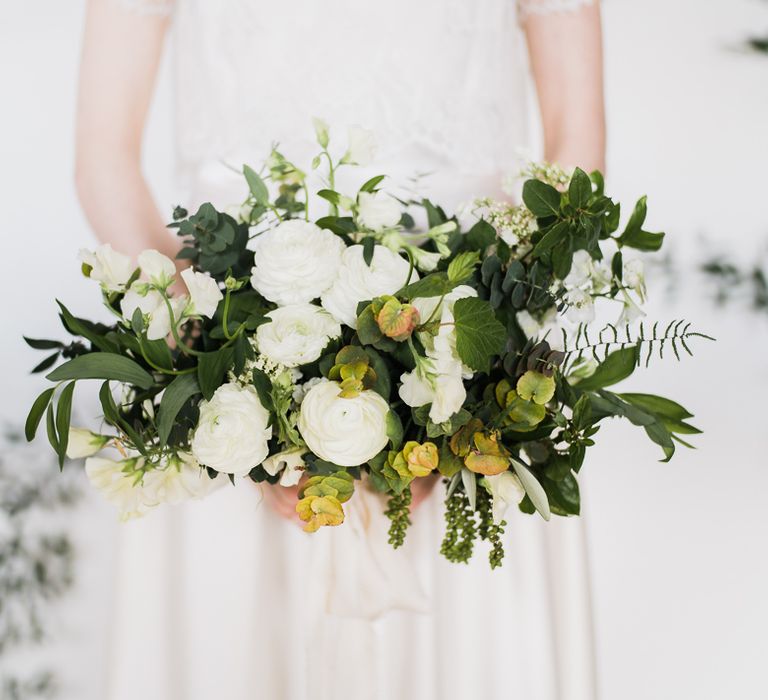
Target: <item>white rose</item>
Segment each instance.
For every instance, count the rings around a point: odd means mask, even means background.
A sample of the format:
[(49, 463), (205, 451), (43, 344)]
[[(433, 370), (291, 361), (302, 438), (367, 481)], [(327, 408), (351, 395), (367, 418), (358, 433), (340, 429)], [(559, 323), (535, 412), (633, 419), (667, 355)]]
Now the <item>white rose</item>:
[(319, 358), (330, 339), (341, 335), (341, 326), (328, 312), (317, 306), (309, 304), (281, 307), (268, 313), (269, 322), (259, 326), (256, 331), (256, 340), (259, 352), (275, 363), (290, 368), (309, 363)]
[(153, 284), (164, 289), (172, 283), (176, 272), (176, 268), (174, 262), (169, 258), (158, 251), (153, 249), (148, 249), (139, 254), (138, 259), (139, 266), (143, 275)]
[(272, 435), (272, 429), (269, 425), (270, 414), (263, 406), (254, 387), (227, 383), (217, 389), (210, 401), (201, 400), (199, 420), (191, 441), (192, 453), (199, 463), (221, 472), (237, 475), (245, 475), (253, 468), (261, 464), (268, 454), (268, 441)]
[(289, 220), (257, 237), (254, 244), (255, 264), (252, 270), (251, 284), (264, 297), (280, 306), (307, 303), (317, 298), (333, 284), (340, 266), (345, 244), (338, 236), (311, 223), (300, 220)]
[(397, 226), (402, 216), (400, 203), (385, 193), (379, 191), (374, 193), (361, 192), (358, 197), (358, 209), (357, 220), (366, 229), (377, 232)]
[(265, 460), (262, 465), (266, 472), (273, 476), (278, 474), (282, 469), (282, 475), (279, 482), (280, 485), (286, 487), (296, 486), (300, 480), (305, 471), (306, 465), (304, 461), (303, 456), (306, 450), (301, 447), (283, 451), (269, 457)]
[(110, 439), (110, 437), (93, 433), (93, 432), (84, 428), (70, 428), (69, 433), (66, 454), (69, 459), (80, 459), (92, 456), (101, 451)]
[(123, 291), (128, 281), (134, 272), (135, 266), (129, 257), (113, 250), (110, 244), (100, 245), (94, 252), (86, 249), (81, 249), (78, 256), (81, 262), (88, 268), (87, 275), (90, 279), (97, 280), (106, 291), (115, 292)]
[(364, 167), (370, 164), (374, 159), (377, 149), (376, 139), (373, 131), (357, 126), (350, 126), (348, 130), (348, 135), (349, 147), (347, 152), (344, 157), (344, 162), (351, 163)]
[(210, 318), (214, 315), (219, 302), (223, 299), (223, 295), (216, 281), (208, 274), (197, 272), (187, 268), (181, 272), (181, 276), (185, 283), (189, 292), (191, 303), (186, 312), (191, 315), (198, 315)]
[(386, 423), (389, 405), (380, 395), (372, 391), (364, 391), (354, 398), (339, 398), (340, 386), (337, 382), (324, 381), (313, 386), (303, 399), (298, 424), (299, 430), (309, 449), (321, 459), (343, 467), (361, 466), (381, 451), (388, 442)]
[(500, 524), (509, 507), (513, 504), (518, 504), (522, 501), (526, 494), (518, 476), (513, 471), (509, 470), (496, 475), (484, 476), (480, 482), (492, 496), (492, 516), (495, 524)]
[(143, 492), (137, 481), (137, 473), (142, 467), (144, 463), (142, 458), (136, 458), (120, 461), (99, 457), (89, 457), (85, 463), (85, 472), (93, 487), (97, 489), (106, 499), (118, 508), (121, 520), (125, 520), (143, 515), (147, 509)]
[[(346, 249), (342, 257), (342, 263), (332, 287), (321, 296), (322, 306), (341, 322), (356, 329), (358, 303), (383, 295), (392, 294), (404, 286), (408, 278), (409, 262), (384, 246), (376, 245), (370, 267), (364, 261), (362, 245), (355, 245)], [(418, 275), (414, 269), (411, 276), (411, 282), (418, 280)]]
[[(120, 303), (122, 315), (126, 322), (130, 323), (136, 310), (140, 310), (147, 323), (147, 339), (152, 340), (164, 339), (171, 331), (170, 311), (162, 294), (156, 290), (148, 290), (146, 284), (136, 281), (125, 294)], [(189, 299), (183, 295), (170, 298), (170, 305), (178, 328)]]

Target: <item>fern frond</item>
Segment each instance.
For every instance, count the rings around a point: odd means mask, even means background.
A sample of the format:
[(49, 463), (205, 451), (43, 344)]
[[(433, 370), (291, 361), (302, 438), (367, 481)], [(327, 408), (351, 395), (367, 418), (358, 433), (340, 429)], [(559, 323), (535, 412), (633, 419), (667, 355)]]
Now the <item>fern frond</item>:
[(662, 331), (658, 320), (649, 329), (642, 321), (634, 330), (627, 324), (622, 333), (614, 324), (608, 323), (598, 331), (596, 342), (590, 338), (586, 324), (579, 324), (573, 345), (569, 347), (567, 331), (563, 330), (563, 340), (565, 357), (563, 369), (569, 368), (583, 357), (585, 353), (590, 353), (596, 362), (604, 362), (610, 353), (634, 345), (638, 347), (638, 365), (641, 364), (641, 355), (645, 355), (645, 366), (648, 367), (652, 358), (656, 356), (663, 361), (665, 349), (670, 347), (677, 360), (681, 360), (680, 345), (689, 356), (693, 355), (688, 342), (694, 338), (716, 340), (711, 336), (691, 329), (692, 324), (684, 319), (671, 321)]

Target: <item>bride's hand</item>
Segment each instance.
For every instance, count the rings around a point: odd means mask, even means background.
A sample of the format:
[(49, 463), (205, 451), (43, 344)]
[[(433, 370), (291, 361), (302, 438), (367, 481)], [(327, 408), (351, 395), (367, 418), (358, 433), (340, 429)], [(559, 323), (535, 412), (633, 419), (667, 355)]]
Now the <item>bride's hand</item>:
[[(264, 484), (262, 490), (264, 499), (274, 512), (287, 520), (293, 521), (303, 527), (304, 523), (299, 517), (296, 511), (296, 505), (299, 499), (299, 486), (285, 487), (274, 485)], [(412, 512), (429, 496), (439, 479), (439, 474), (434, 474), (427, 477), (415, 479), (411, 484), (412, 500), (410, 508)]]

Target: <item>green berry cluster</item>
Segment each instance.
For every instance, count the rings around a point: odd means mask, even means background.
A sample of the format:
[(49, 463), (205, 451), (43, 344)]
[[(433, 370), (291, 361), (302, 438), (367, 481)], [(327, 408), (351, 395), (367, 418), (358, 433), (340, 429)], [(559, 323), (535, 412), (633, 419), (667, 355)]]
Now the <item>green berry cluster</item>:
[(491, 545), (491, 549), (489, 553), (489, 560), (491, 568), (494, 569), (501, 565), (505, 554), (503, 543), (501, 537), (503, 535), (506, 522), (502, 520), (499, 524), (494, 523), (492, 512), (492, 499), (485, 489), (478, 490), (477, 505), (477, 509), (480, 519), (478, 530), (480, 538), (486, 541)]
[(410, 507), (412, 500), (412, 495), (410, 487), (406, 487), (400, 494), (392, 495), (388, 502), (388, 507), (384, 514), (392, 521), (389, 530), (389, 543), (395, 548), (402, 546), (404, 542), (408, 526), (411, 524), (410, 515)]
[(446, 508), (445, 513), (446, 531), (440, 552), (451, 562), (468, 563), (473, 553), (474, 541), (477, 535), (477, 524), (475, 518), (475, 513), (471, 506), (466, 494), (458, 488), (445, 502)]

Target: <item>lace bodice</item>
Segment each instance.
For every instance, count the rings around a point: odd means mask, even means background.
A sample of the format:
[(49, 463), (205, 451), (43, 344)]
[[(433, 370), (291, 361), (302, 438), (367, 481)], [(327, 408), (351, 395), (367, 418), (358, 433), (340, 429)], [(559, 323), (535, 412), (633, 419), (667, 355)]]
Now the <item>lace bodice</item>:
[(117, 0), (141, 12), (173, 12), (173, 49), (176, 73), (177, 141), (180, 167), (199, 187), (225, 160), (239, 166), (243, 161), (258, 162), (268, 151), (272, 140), (278, 140), (291, 158), (304, 159), (315, 149), (310, 117), (321, 116), (338, 131), (353, 123), (374, 129), (380, 141), (378, 168), (406, 176), (421, 171), (439, 171), (455, 177), (498, 179), (499, 174), (513, 170), (518, 150), (528, 144), (526, 62), (517, 21), (531, 14), (575, 9), (593, 0), (401, 0), (298, 0), (288, 3), (277, 0)]

